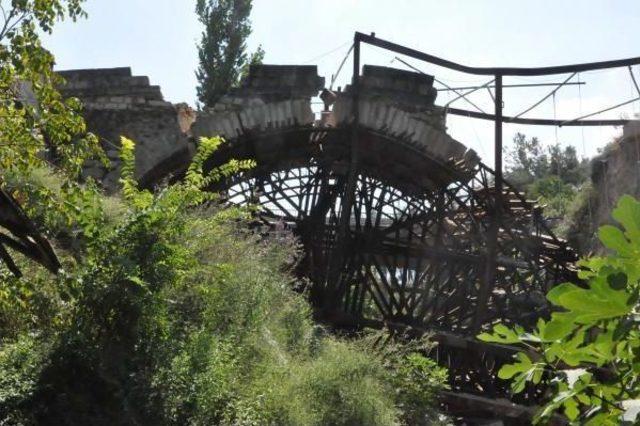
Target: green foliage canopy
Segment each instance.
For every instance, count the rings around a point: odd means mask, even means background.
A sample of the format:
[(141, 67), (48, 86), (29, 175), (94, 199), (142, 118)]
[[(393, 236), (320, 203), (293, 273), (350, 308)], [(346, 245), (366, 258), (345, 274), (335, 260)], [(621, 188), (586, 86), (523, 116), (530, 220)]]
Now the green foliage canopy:
[(535, 137), (527, 138), (523, 133), (515, 133), (513, 140), (513, 145), (507, 152), (507, 179), (518, 186), (528, 185), (539, 179), (556, 176), (565, 184), (578, 185), (586, 179), (586, 161), (578, 159), (575, 147), (569, 145), (564, 148), (558, 144), (549, 145), (545, 148), (539, 139)]
[(556, 144), (545, 147), (537, 137), (527, 138), (523, 133), (517, 133), (513, 139), (513, 147), (507, 151), (507, 170), (505, 174), (506, 180), (513, 184), (519, 189), (526, 192), (527, 196), (539, 200), (541, 204), (546, 205), (545, 214), (550, 217), (562, 218), (570, 212), (579, 192), (583, 190), (588, 177), (588, 161), (584, 159), (578, 159), (575, 147), (571, 146), (562, 147)]
[[(63, 99), (56, 88), (64, 81), (53, 71), (54, 57), (41, 43), (39, 33), (50, 33), (57, 21), (67, 18), (74, 20), (84, 16), (82, 8), (83, 0), (0, 0), (0, 167), (2, 174), (0, 185), (11, 191), (15, 198), (21, 201), (29, 214), (47, 211), (52, 213), (43, 217), (42, 230), (51, 237), (74, 223), (80, 226), (71, 232), (81, 232), (82, 224), (95, 224), (94, 220), (83, 220), (96, 212), (86, 191), (77, 184), (77, 178), (85, 161), (90, 158), (101, 158), (106, 164), (106, 159), (95, 136), (87, 133), (84, 121), (80, 114), (81, 106), (77, 98)], [(58, 194), (65, 194), (64, 200), (53, 193), (51, 188), (41, 183), (56, 174), (64, 175), (63, 184), (56, 187)], [(30, 174), (35, 178), (29, 180), (28, 185), (18, 188), (12, 185), (15, 180)]]
[(53, 162), (61, 170), (74, 176), (78, 174), (85, 160), (100, 153), (96, 138), (86, 134), (85, 123), (79, 114), (80, 105), (77, 99), (63, 100), (56, 88), (63, 80), (53, 72), (54, 56), (42, 46), (39, 36), (39, 31), (50, 33), (56, 21), (66, 18), (75, 19), (84, 16), (81, 0), (15, 0), (11, 2), (0, 0), (1, 13), (0, 20), (0, 148), (0, 167), (6, 172), (18, 169), (25, 170), (34, 166), (41, 166), (47, 161)]
[(196, 72), (198, 83), (197, 92), (199, 101), (206, 106), (213, 106), (219, 98), (239, 83), (240, 77), (246, 74), (250, 64), (261, 63), (264, 56), (264, 50), (260, 47), (251, 55), (246, 54), (246, 40), (251, 32), (251, 25), (249, 19), (252, 7), (252, 0), (198, 0), (196, 4), (196, 12), (200, 22), (205, 27), (198, 47), (199, 61), (199, 66)]
[[(22, 423), (46, 421), (70, 424), (104, 424), (353, 425), (429, 424), (435, 420), (434, 395), (443, 385), (447, 373), (420, 354), (420, 346), (389, 345), (377, 348), (378, 336), (348, 341), (337, 339), (312, 323), (310, 308), (302, 295), (291, 291), (289, 271), (296, 255), (294, 240), (264, 241), (242, 229), (249, 210), (217, 206), (217, 195), (203, 191), (210, 183), (253, 167), (252, 162), (233, 162), (210, 174), (203, 174), (203, 162), (223, 141), (219, 138), (203, 138), (184, 181), (153, 192), (138, 189), (133, 177), (134, 145), (131, 140), (122, 139), (122, 175), (123, 197), (108, 201), (94, 186), (85, 190), (96, 212), (83, 217), (83, 243), (74, 250), (60, 252), (66, 271), (56, 279), (26, 265), (24, 280), (4, 276), (0, 300), (0, 421)], [(107, 208), (114, 201), (118, 208)], [(40, 210), (41, 215), (56, 214)]]

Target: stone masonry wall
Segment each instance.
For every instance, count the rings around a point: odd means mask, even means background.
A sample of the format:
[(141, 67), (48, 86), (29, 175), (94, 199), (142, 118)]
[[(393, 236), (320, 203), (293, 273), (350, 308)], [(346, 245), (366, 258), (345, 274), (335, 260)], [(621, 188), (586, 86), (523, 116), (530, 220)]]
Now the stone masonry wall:
[(164, 164), (166, 171), (171, 172), (173, 167), (184, 163), (184, 159), (190, 156), (191, 149), (188, 135), (185, 130), (185, 107), (181, 105), (176, 106), (164, 100), (159, 86), (150, 85), (148, 77), (140, 76), (133, 76), (130, 68), (72, 70), (58, 72), (67, 82), (60, 90), (64, 96), (80, 98), (84, 105), (84, 116), (89, 130), (99, 136), (103, 148), (112, 163), (111, 168), (105, 168), (96, 161), (86, 165), (85, 176), (91, 176), (102, 182), (107, 191), (114, 191), (118, 188), (120, 136), (124, 136), (136, 142), (136, 175), (144, 180), (150, 181), (154, 178), (148, 174), (160, 164)]
[(231, 140), (248, 133), (287, 128), (293, 126), (312, 126), (315, 119), (309, 100), (318, 93), (324, 84), (324, 78), (317, 76), (317, 66), (275, 65), (252, 65), (249, 74), (240, 87), (223, 96), (214, 106), (199, 113), (191, 129), (194, 137), (219, 135)]
[[(95, 178), (110, 192), (117, 190), (120, 174), (119, 165), (120, 135), (136, 141), (136, 173), (141, 185), (149, 187), (168, 176), (182, 172), (192, 156), (198, 137), (219, 135), (229, 140), (294, 127), (329, 126), (349, 126), (352, 100), (349, 89), (332, 94), (335, 101), (332, 111), (323, 111), (325, 121), (316, 122), (310, 101), (324, 86), (324, 79), (318, 75), (316, 66), (280, 65), (254, 65), (240, 86), (221, 98), (214, 107), (195, 112), (185, 104), (174, 105), (164, 100), (159, 86), (151, 85), (148, 77), (132, 75), (130, 68), (72, 70), (59, 72), (67, 83), (60, 89), (63, 95), (78, 97), (84, 104), (84, 115), (89, 130), (99, 136), (104, 151), (113, 164), (109, 169), (97, 162), (87, 164), (84, 174)], [(475, 152), (446, 134), (445, 111), (434, 105), (436, 94), (431, 76), (385, 67), (365, 66), (361, 77), (360, 108), (360, 125), (412, 145), (435, 160), (450, 165), (465, 176), (480, 160)]]
[(593, 159), (591, 165), (592, 169), (591, 178), (592, 189), (574, 218), (568, 233), (568, 239), (578, 250), (582, 255), (591, 252), (602, 252), (602, 247), (598, 240), (597, 235), (598, 228), (602, 225), (612, 223), (611, 213), (619, 198), (623, 195), (628, 194), (640, 199), (640, 121), (634, 120), (625, 125), (622, 135), (605, 148), (604, 152)]

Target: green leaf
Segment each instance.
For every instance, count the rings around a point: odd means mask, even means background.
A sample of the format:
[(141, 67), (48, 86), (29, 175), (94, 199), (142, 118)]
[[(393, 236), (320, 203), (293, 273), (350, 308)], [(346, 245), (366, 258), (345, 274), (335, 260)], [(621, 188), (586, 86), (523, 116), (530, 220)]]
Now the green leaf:
[(614, 330), (613, 339), (617, 341), (625, 337), (631, 330), (635, 325), (633, 321), (629, 320), (623, 320), (618, 322)]
[(570, 334), (576, 326), (575, 321), (576, 316), (571, 313), (554, 313), (551, 320), (546, 325), (544, 332), (543, 339), (546, 341), (556, 341)]
[(487, 333), (482, 333), (477, 336), (478, 339), (486, 342), (501, 343), (509, 344), (510, 343), (516, 343), (520, 342), (520, 338), (518, 334), (514, 331), (502, 324), (495, 325), (493, 330), (493, 334)]
[(568, 398), (564, 403), (564, 411), (566, 416), (572, 421), (576, 420), (578, 416), (580, 413), (577, 402), (572, 398)]
[(576, 290), (580, 288), (574, 284), (570, 283), (563, 283), (554, 287), (547, 293), (546, 298), (552, 303), (556, 305), (560, 306), (559, 298), (564, 294), (570, 291)]
[(506, 364), (501, 367), (501, 368), (498, 373), (498, 377), (501, 379), (507, 380), (511, 378), (518, 373), (522, 371), (519, 364)]
[(602, 412), (591, 418), (583, 424), (586, 426), (619, 426), (619, 421), (618, 416), (606, 412)]
[(129, 275), (128, 277), (127, 275), (127, 280), (133, 284), (145, 288), (147, 287), (147, 285), (139, 276)]
[(616, 208), (613, 210), (612, 215), (614, 219), (624, 227), (627, 237), (637, 244), (640, 244), (640, 203), (632, 197), (628, 195), (623, 195), (618, 201)]
[(587, 395), (583, 393), (580, 393), (576, 395), (576, 397), (581, 404), (586, 405), (590, 405), (591, 403), (591, 398)]
[(631, 309), (627, 304), (630, 296), (627, 292), (614, 290), (608, 285), (603, 277), (596, 277), (590, 281), (588, 289), (583, 289), (576, 286), (563, 284), (561, 291), (548, 295), (549, 300), (553, 303), (568, 310), (575, 316), (574, 320), (578, 323), (583, 324), (604, 319), (623, 316), (629, 313)]
[(511, 364), (506, 364), (502, 366), (498, 373), (498, 377), (502, 379), (509, 379), (518, 373), (522, 373), (526, 372), (531, 369), (532, 363), (526, 354), (520, 352), (516, 355), (518, 362)]
[(633, 251), (628, 241), (623, 232), (619, 228), (609, 225), (605, 225), (599, 228), (599, 238), (605, 247), (615, 251), (621, 255), (630, 255)]

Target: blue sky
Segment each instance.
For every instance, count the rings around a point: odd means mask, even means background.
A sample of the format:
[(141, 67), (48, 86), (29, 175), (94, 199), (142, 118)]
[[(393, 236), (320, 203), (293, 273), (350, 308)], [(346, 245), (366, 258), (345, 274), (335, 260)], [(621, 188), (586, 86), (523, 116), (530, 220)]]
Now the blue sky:
[[(261, 44), (266, 52), (265, 63), (317, 64), (321, 75), (329, 80), (347, 51), (354, 31), (375, 32), (377, 36), (461, 63), (476, 66), (543, 66), (640, 56), (640, 3), (636, 0), (540, 0), (536, 1), (468, 0), (394, 0), (254, 0), (252, 18), (253, 32), (249, 41), (250, 51)], [(165, 98), (173, 102), (195, 103), (196, 44), (201, 30), (193, 11), (195, 0), (88, 0), (86, 7), (90, 18), (74, 23), (64, 22), (45, 43), (56, 55), (59, 69), (131, 66), (135, 75), (149, 75), (152, 83), (161, 85)], [(613, 71), (588, 73), (580, 76), (587, 84), (578, 92), (577, 86), (563, 88), (557, 95), (555, 104), (549, 100), (526, 116), (553, 118), (573, 118), (636, 97), (627, 69)], [(575, 145), (581, 154), (592, 155), (620, 131), (614, 128), (578, 129), (507, 125), (504, 132), (506, 141), (517, 131), (538, 136), (544, 141)], [(462, 142), (476, 149), (488, 164), (492, 163), (492, 125), (487, 122), (456, 117), (448, 117), (449, 132)], [(516, 114), (547, 93), (551, 88), (535, 89), (509, 89), (505, 94), (505, 113)], [(451, 85), (467, 85), (487, 82), (482, 78), (454, 73), (414, 62), (418, 67)], [(363, 62), (404, 68), (392, 55), (367, 46), (363, 51)], [(640, 102), (601, 116), (611, 119), (640, 113)], [(567, 77), (561, 76), (510, 79), (506, 83), (561, 81)], [(471, 99), (484, 109), (491, 110), (490, 99), (485, 90)], [(343, 84), (350, 79), (351, 65), (348, 61), (336, 84)], [(447, 94), (441, 93), (436, 103), (447, 103)], [(640, 66), (633, 69), (640, 82)], [(462, 101), (454, 106), (466, 107)]]

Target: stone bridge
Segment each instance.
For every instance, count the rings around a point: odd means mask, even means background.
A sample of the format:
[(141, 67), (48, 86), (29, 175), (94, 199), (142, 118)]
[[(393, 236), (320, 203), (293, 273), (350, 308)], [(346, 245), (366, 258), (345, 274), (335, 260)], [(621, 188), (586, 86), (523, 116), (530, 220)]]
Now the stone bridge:
[[(508, 386), (496, 377), (497, 369), (514, 354), (511, 348), (480, 344), (472, 339), (475, 332), (495, 322), (533, 324), (538, 317), (549, 314), (544, 294), (555, 284), (571, 276), (575, 254), (547, 228), (540, 207), (505, 182), (501, 197), (496, 195), (492, 170), (483, 164), (476, 153), (446, 133), (446, 111), (434, 104), (436, 93), (431, 76), (383, 67), (365, 66), (359, 83), (358, 120), (354, 123), (353, 90), (328, 91), (315, 66), (254, 65), (245, 81), (211, 108), (197, 113), (185, 106), (164, 102), (158, 86), (150, 86), (147, 77), (132, 77), (129, 68), (67, 71), (62, 73), (68, 82), (63, 93), (83, 99), (89, 128), (102, 137), (104, 149), (117, 166), (110, 171), (91, 163), (85, 172), (100, 179), (112, 191), (117, 177), (118, 136), (122, 134), (137, 141), (136, 164), (141, 183), (149, 187), (165, 178), (180, 178), (200, 137), (219, 135), (229, 141), (206, 162), (209, 169), (233, 159), (254, 159), (258, 164), (253, 170), (221, 182), (211, 189), (224, 193), (229, 203), (260, 205), (258, 219), (268, 230), (289, 229), (301, 240), (305, 253), (296, 271), (311, 282), (309, 291), (317, 319), (339, 329), (386, 328), (408, 335), (430, 332), (439, 343), (431, 355), (450, 369), (452, 392), (443, 394), (443, 403), (449, 411), (462, 417), (498, 417), (527, 424), (532, 409), (494, 398), (510, 398)], [(489, 259), (489, 233), (494, 212), (501, 211), (495, 258)], [(541, 391), (533, 388), (514, 401), (523, 404), (534, 404)], [(310, 101), (318, 95), (325, 102), (318, 118)], [(497, 269), (489, 287), (482, 285), (488, 266)]]

